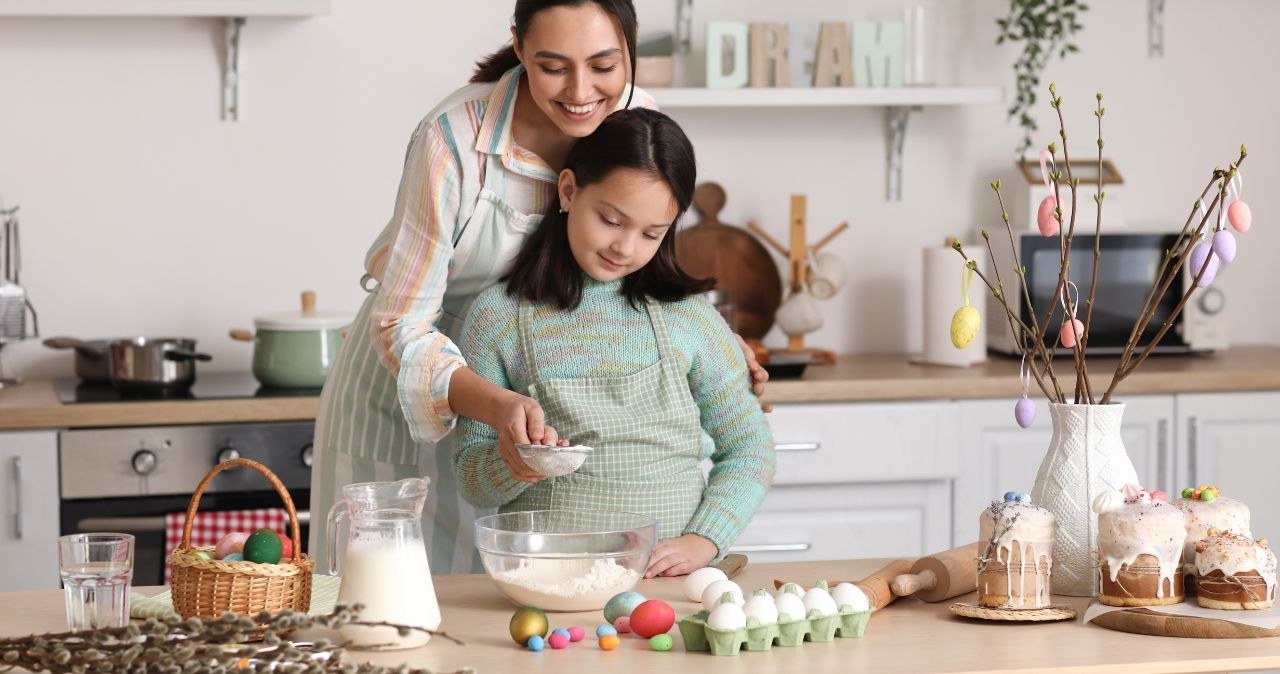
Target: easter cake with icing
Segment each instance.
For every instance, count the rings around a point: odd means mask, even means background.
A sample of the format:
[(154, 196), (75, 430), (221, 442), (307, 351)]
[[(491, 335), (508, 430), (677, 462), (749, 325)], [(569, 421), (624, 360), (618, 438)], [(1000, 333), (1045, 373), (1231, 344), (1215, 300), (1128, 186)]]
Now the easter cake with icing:
[(1272, 608), (1275, 599), (1277, 562), (1265, 539), (1255, 540), (1251, 537), (1211, 528), (1204, 538), (1196, 543), (1194, 562), (1198, 604), (1206, 608), (1232, 610), (1257, 610)]
[(980, 552), (978, 562), (978, 605), (989, 608), (1037, 609), (1049, 606), (1051, 602), (1052, 553), (1055, 527), (1055, 517), (1048, 509), (1030, 504), (1030, 497), (1023, 493), (1007, 492), (1003, 501), (995, 501), (980, 514), (979, 528)]
[(1247, 505), (1238, 499), (1223, 497), (1217, 487), (1211, 486), (1188, 487), (1182, 491), (1181, 498), (1172, 501), (1173, 505), (1184, 513), (1187, 536), (1184, 546), (1183, 562), (1189, 572), (1194, 572), (1193, 567), (1196, 555), (1196, 544), (1206, 538), (1210, 529), (1230, 532), (1246, 537), (1251, 537), (1250, 520), (1250, 511)]
[(1167, 502), (1167, 496), (1161, 491), (1149, 491), (1129, 484), (1124, 491), (1108, 490), (1099, 495), (1093, 502), (1093, 510), (1098, 513), (1098, 547), (1101, 558), (1099, 570), (1099, 602), (1111, 606), (1156, 606), (1177, 604), (1184, 600), (1184, 585), (1180, 565), (1186, 533), (1183, 512)]

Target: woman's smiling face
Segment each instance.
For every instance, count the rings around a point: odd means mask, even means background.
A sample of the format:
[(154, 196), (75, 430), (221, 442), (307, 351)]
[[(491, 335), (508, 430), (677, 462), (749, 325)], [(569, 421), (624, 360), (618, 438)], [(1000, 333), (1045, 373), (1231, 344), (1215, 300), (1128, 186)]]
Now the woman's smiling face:
[(626, 44), (619, 21), (594, 2), (587, 2), (577, 7), (559, 6), (542, 11), (535, 15), (523, 40), (515, 41), (516, 52), (526, 69), (528, 88), (534, 103), (561, 132), (572, 138), (581, 138), (593, 132), (608, 114), (616, 108), (627, 86), (629, 68)]

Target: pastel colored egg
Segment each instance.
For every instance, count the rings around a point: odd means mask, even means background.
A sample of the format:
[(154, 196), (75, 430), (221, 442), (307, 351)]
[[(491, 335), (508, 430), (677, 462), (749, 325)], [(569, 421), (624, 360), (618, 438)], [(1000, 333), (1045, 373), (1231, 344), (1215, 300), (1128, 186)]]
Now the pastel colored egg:
[(1055, 215), (1055, 211), (1057, 207), (1057, 201), (1055, 196), (1049, 195), (1042, 200), (1039, 206), (1037, 214), (1037, 222), (1039, 230), (1043, 236), (1047, 237), (1056, 235), (1060, 232), (1060, 227)]
[(1230, 262), (1234, 260), (1237, 250), (1236, 241), (1234, 236), (1230, 231), (1222, 230), (1214, 233), (1211, 245), (1213, 252), (1225, 262)]
[(249, 534), (241, 532), (233, 532), (225, 535), (219, 540), (215, 547), (215, 554), (218, 559), (225, 559), (228, 554), (241, 552), (243, 548), (245, 540), (248, 538)]
[(653, 637), (649, 640), (649, 645), (652, 650), (662, 652), (670, 651), (673, 645), (673, 641), (670, 635), (666, 634), (660, 634)]
[(1216, 276), (1218, 270), (1219, 262), (1217, 254), (1211, 256), (1212, 246), (1207, 242), (1201, 242), (1192, 249), (1188, 259), (1188, 269), (1193, 278), (1200, 277), (1199, 287), (1207, 287)]
[(1015, 419), (1019, 426), (1023, 428), (1028, 428), (1033, 424), (1036, 414), (1036, 404), (1025, 395), (1016, 402), (1014, 413)]
[(532, 651), (540, 651), (544, 649), (545, 642), (542, 636), (534, 635), (528, 638), (526, 646)]
[(245, 561), (243, 554), (239, 552), (232, 552), (221, 558), (224, 561)]
[(977, 309), (972, 306), (967, 305), (958, 309), (953, 316), (950, 328), (950, 335), (953, 345), (958, 349), (963, 349), (970, 345), (976, 337), (981, 326), (981, 316)]
[(1064, 321), (1060, 330), (1059, 340), (1062, 345), (1067, 348), (1075, 348), (1079, 337), (1083, 336), (1084, 332), (1083, 322), (1078, 319), (1073, 318), (1070, 322)]
[(264, 564), (278, 564), (282, 554), (282, 546), (279, 535), (273, 529), (263, 528), (251, 534), (245, 541), (242, 551), (246, 561)]
[(604, 617), (607, 622), (614, 623), (619, 617), (630, 616), (635, 607), (647, 599), (640, 592), (630, 591), (626, 591), (613, 596), (606, 604), (603, 610)]
[(571, 640), (571, 636), (569, 631), (564, 628), (556, 628), (552, 630), (551, 635), (561, 634), (567, 639)]
[(617, 635), (619, 631), (611, 625), (603, 624), (596, 627), (596, 635), (598, 639), (607, 635)]
[(215, 559), (215, 554), (213, 551), (205, 550), (196, 550), (194, 554), (201, 559), (205, 559), (210, 560)]
[(576, 626), (572, 626), (568, 628), (567, 632), (571, 642), (581, 642), (585, 637), (585, 631), (583, 628)]
[(631, 633), (630, 620), (629, 616), (621, 616), (614, 621), (613, 626), (618, 634)]
[(616, 649), (620, 642), (619, 636), (612, 634), (608, 634), (599, 638), (598, 645), (603, 650), (610, 651)]
[(546, 638), (547, 645), (548, 645), (553, 649), (563, 649), (567, 647), (569, 643), (569, 637), (565, 633), (555, 632)]
[(1248, 231), (1251, 226), (1251, 209), (1244, 201), (1237, 200), (1228, 207), (1227, 215), (1230, 225), (1237, 231), (1243, 233)]

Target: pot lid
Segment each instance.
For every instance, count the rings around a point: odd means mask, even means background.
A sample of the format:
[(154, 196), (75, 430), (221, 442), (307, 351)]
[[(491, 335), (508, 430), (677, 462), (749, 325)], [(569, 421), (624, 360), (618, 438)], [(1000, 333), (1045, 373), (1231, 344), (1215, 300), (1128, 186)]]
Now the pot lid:
[(303, 291), (301, 299), (301, 310), (295, 311), (281, 312), (254, 317), (255, 330), (297, 331), (331, 330), (344, 328), (352, 322), (354, 316), (345, 313), (315, 310), (315, 293), (311, 291)]

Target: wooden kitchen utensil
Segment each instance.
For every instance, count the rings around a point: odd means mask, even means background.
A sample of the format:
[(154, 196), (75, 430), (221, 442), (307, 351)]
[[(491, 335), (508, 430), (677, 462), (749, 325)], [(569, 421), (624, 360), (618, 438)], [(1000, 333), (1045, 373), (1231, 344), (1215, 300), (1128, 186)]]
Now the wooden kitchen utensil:
[(895, 577), (890, 584), (893, 593), (899, 596), (914, 595), (926, 602), (937, 602), (976, 591), (978, 543), (974, 542), (968, 545), (920, 558), (913, 564), (909, 573)]
[(739, 573), (745, 566), (748, 560), (745, 554), (731, 553), (712, 566), (719, 569), (725, 573), (727, 579), (731, 579)]
[(782, 282), (777, 266), (764, 246), (748, 232), (719, 222), (718, 217), (726, 202), (725, 190), (717, 183), (701, 183), (695, 190), (693, 206), (700, 218), (697, 224), (679, 231), (676, 236), (677, 257), (682, 268), (691, 275), (700, 278), (715, 277), (717, 289), (726, 290), (735, 309), (737, 333), (746, 339), (762, 339), (774, 324), (774, 316), (782, 300)]
[[(866, 595), (871, 605), (877, 610), (883, 608), (898, 597), (890, 590), (890, 580), (911, 571), (913, 561), (909, 559), (898, 559), (890, 562), (880, 569), (859, 581), (828, 580), (828, 586), (833, 587), (842, 582), (851, 582), (862, 590)], [(775, 589), (780, 589), (787, 581), (775, 579)]]
[(1093, 619), (1090, 623), (1114, 630), (1139, 634), (1191, 638), (1255, 638), (1280, 636), (1280, 629), (1249, 625), (1213, 618), (1164, 614), (1145, 608), (1130, 608), (1108, 612)]

